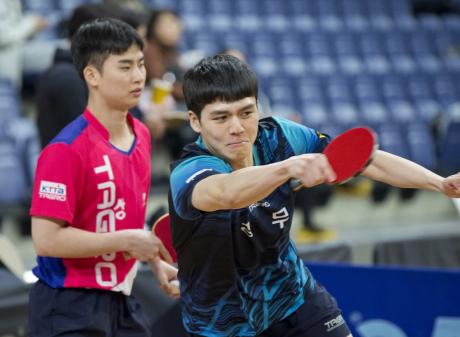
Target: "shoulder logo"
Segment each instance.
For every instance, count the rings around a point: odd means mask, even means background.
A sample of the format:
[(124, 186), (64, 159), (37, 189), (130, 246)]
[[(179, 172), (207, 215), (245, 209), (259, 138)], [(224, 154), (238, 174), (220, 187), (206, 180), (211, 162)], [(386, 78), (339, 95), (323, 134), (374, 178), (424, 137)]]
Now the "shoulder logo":
[(208, 169), (203, 169), (195, 173), (186, 180), (186, 182), (187, 184), (194, 180), (197, 176), (207, 171), (212, 171), (212, 169), (210, 168), (206, 168)]
[(40, 199), (41, 198), (52, 200), (62, 201), (62, 202), (66, 201), (66, 186), (65, 184), (53, 182), (42, 180), (40, 184), (39, 195)]

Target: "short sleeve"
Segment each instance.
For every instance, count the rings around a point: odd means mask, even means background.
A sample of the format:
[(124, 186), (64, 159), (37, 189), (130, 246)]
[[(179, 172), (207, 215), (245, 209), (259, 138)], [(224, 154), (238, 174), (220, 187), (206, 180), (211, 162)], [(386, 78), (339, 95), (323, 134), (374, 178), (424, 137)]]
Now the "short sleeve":
[(177, 166), (172, 172), (170, 180), (172, 197), (174, 207), (177, 214), (184, 219), (191, 220), (196, 218), (202, 213), (192, 206), (192, 193), (196, 184), (205, 178), (216, 174), (231, 173), (231, 167), (226, 162), (219, 158), (211, 156), (198, 156), (184, 161)]
[(76, 193), (76, 189), (78, 182), (79, 163), (76, 154), (72, 153), (68, 145), (61, 143), (48, 145), (41, 153), (38, 160), (34, 181), (34, 185), (32, 199), (32, 205), (30, 211), (30, 216), (40, 216), (63, 220), (68, 223), (72, 223), (75, 213), (75, 207), (77, 198)]
[(298, 155), (306, 153), (321, 153), (330, 141), (330, 137), (315, 130), (300, 124), (278, 117), (274, 117), (280, 126), (287, 139), (289, 143), (293, 149), (295, 154)]

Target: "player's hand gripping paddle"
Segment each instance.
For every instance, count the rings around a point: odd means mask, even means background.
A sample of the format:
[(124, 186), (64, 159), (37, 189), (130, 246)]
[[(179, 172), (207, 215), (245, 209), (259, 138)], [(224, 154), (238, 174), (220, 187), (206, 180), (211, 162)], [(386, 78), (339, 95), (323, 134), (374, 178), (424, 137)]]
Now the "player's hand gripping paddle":
[(178, 262), (177, 261), (177, 255), (172, 243), (172, 239), (170, 227), (170, 217), (168, 212), (155, 221), (152, 227), (152, 231), (162, 242), (168, 252), (171, 256), (174, 263)]
[[(372, 129), (365, 127), (356, 127), (346, 131), (335, 138), (330, 142), (323, 152), (336, 175), (336, 179), (333, 184), (343, 183), (358, 175), (369, 165), (378, 146), (377, 137)], [(296, 190), (302, 187), (301, 182), (297, 179), (292, 179), (290, 183), (291, 188)]]

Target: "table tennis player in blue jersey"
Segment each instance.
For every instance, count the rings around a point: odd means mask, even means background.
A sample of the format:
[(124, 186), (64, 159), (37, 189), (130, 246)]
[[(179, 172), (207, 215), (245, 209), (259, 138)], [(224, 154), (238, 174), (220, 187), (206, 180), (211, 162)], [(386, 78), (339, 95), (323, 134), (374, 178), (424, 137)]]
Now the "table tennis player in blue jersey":
[[(351, 335), (334, 298), (317, 282), (299, 257), (289, 234), (293, 215), (294, 193), (289, 184), (290, 179), (299, 179), (305, 188), (334, 181), (335, 175), (322, 151), (329, 141), (329, 137), (307, 127), (276, 117), (270, 117), (259, 120), (257, 105), (258, 82), (254, 73), (248, 66), (232, 56), (217, 55), (201, 61), (185, 74), (184, 91), (191, 127), (201, 135), (195, 143), (187, 145), (180, 160), (172, 163), (171, 186), (169, 201), (173, 241), (178, 257), (183, 324), (191, 336), (347, 337)], [(452, 197), (460, 197), (460, 176), (441, 177), (412, 162), (378, 150), (372, 163), (363, 173), (368, 177), (400, 187), (422, 188), (436, 190)]]

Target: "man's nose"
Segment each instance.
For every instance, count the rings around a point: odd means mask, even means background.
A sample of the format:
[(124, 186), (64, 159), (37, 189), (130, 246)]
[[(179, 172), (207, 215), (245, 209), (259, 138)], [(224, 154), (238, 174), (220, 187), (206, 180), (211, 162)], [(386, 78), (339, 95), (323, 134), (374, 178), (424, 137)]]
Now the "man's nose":
[(241, 122), (240, 118), (239, 118), (236, 116), (235, 116), (231, 118), (230, 125), (230, 133), (234, 134), (236, 133), (240, 133), (244, 131), (244, 128)]

